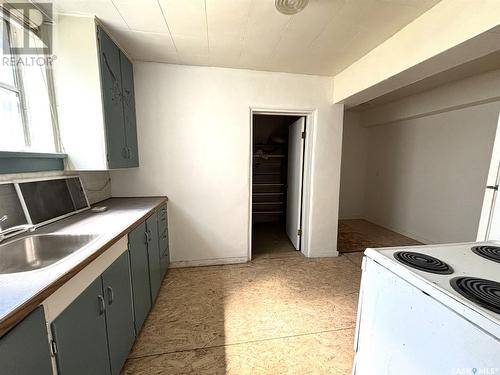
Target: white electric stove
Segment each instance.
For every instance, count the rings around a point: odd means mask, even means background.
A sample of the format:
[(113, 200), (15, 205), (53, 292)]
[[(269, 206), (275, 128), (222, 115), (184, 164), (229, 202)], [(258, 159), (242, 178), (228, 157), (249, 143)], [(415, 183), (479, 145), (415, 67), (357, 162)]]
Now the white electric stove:
[(484, 242), (390, 248), (366, 249), (362, 265), (363, 270), (358, 311), (355, 344), (356, 353), (353, 368), (354, 375), (391, 375), (500, 374), (500, 242)]

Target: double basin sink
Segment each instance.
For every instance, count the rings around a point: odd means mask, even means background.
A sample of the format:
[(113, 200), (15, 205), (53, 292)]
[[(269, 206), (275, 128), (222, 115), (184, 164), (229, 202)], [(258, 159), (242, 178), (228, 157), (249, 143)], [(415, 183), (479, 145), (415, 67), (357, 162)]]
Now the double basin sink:
[(21, 238), (4, 243), (0, 243), (0, 274), (6, 274), (31, 271), (47, 267), (65, 258), (86, 246), (96, 239), (99, 235), (89, 234), (39, 234)]

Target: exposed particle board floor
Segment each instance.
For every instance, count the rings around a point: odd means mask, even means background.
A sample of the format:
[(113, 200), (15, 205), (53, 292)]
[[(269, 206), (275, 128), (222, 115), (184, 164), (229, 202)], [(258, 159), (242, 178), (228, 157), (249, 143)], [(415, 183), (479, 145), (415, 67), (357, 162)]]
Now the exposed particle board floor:
[(330, 258), (309, 259), (296, 252), (294, 256), (287, 256), (285, 251), (285, 256), (259, 257), (246, 264), (178, 269), (170, 270), (163, 284), (157, 301), (125, 365), (123, 374), (273, 374), (350, 374), (353, 357), (353, 343), (360, 276), (360, 254)]
[(252, 259), (264, 258), (262, 257), (268, 258), (290, 256), (300, 257), (302, 254), (294, 248), (286, 233), (284, 224), (280, 223), (257, 223), (253, 225), (252, 252)]
[(381, 247), (420, 245), (421, 243), (415, 240), (362, 219), (354, 219), (350, 220), (339, 220), (338, 237), (338, 251), (342, 253), (357, 252), (361, 252), (370, 247), (374, 248)]

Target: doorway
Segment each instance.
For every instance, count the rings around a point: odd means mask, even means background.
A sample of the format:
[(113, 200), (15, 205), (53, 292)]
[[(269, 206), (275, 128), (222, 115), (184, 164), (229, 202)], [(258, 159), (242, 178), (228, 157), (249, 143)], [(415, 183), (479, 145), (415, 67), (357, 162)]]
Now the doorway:
[(500, 198), (498, 194), (499, 192), (500, 178), (500, 114), (498, 115), (497, 127), (493, 146), (492, 155), (490, 162), (489, 170), (486, 182), (483, 204), (480, 217), (477, 237), (477, 241), (500, 240)]
[(252, 114), (252, 212), (252, 241), (251, 254), (252, 258), (260, 257), (296, 255), (302, 249), (302, 220), (303, 198), (304, 159), (306, 124), (306, 116), (278, 114)]

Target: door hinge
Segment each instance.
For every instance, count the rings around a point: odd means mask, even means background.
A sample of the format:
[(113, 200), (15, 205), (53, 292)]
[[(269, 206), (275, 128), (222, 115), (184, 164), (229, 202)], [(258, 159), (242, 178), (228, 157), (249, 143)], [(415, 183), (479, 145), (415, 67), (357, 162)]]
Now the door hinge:
[(302, 234), (302, 230), (300, 229), (298, 229), (297, 234), (299, 236), (303, 235)]
[(306, 133), (304, 130), (301, 134), (301, 138), (304, 139), (305, 139), (306, 135)]
[(57, 345), (56, 341), (52, 339), (51, 342), (51, 351), (53, 356), (56, 356), (57, 354)]

